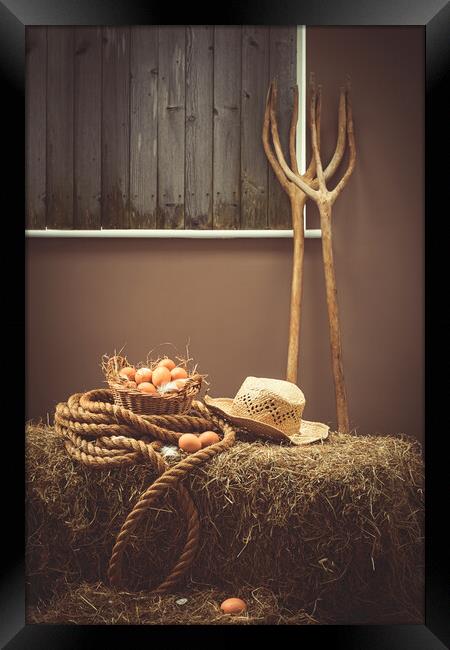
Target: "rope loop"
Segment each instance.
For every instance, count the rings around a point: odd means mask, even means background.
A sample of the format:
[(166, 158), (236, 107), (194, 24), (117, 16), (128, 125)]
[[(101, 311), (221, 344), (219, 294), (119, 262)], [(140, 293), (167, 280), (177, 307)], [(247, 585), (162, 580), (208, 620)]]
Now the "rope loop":
[[(194, 401), (188, 415), (175, 415), (141, 416), (115, 404), (112, 391), (108, 389), (95, 389), (84, 393), (77, 393), (57, 405), (54, 419), (56, 432), (63, 437), (67, 451), (72, 458), (90, 467), (100, 469), (146, 463), (154, 468), (157, 478), (141, 495), (127, 516), (117, 536), (109, 561), (108, 576), (111, 586), (118, 588), (122, 585), (122, 564), (124, 553), (144, 515), (153, 504), (170, 490), (175, 490), (179, 509), (186, 517), (187, 531), (184, 547), (169, 574), (162, 583), (152, 589), (153, 593), (164, 593), (170, 590), (187, 572), (193, 561), (199, 546), (200, 532), (199, 515), (191, 496), (183, 481), (189, 472), (233, 445), (236, 433), (233, 427), (224, 420), (209, 411), (206, 405), (199, 401)], [(198, 433), (207, 430), (213, 430), (223, 435), (220, 441), (185, 457), (170, 468), (159, 451), (163, 444), (178, 444), (179, 437), (184, 433)]]

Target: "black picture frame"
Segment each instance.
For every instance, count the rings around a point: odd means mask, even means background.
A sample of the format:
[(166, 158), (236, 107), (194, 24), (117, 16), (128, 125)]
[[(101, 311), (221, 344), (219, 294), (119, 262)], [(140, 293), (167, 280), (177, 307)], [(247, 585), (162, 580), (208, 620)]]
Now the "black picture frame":
[[(24, 213), (24, 34), (26, 25), (214, 24), (393, 25), (423, 25), (426, 37), (426, 200), (425, 210), (426, 268), (426, 439), (425, 446), (427, 470), (426, 493), (426, 606), (425, 625), (361, 626), (276, 627), (277, 639), (290, 631), (303, 643), (328, 639), (332, 645), (348, 649), (431, 650), (448, 647), (449, 643), (448, 546), (445, 535), (445, 511), (439, 504), (439, 495), (445, 492), (447, 474), (443, 446), (447, 435), (444, 420), (446, 383), (438, 380), (439, 365), (448, 366), (448, 352), (438, 341), (444, 341), (448, 325), (439, 308), (433, 312), (432, 293), (447, 269), (442, 223), (446, 216), (438, 203), (448, 184), (445, 174), (446, 164), (440, 165), (437, 153), (445, 141), (447, 113), (446, 89), (448, 85), (450, 8), (446, 0), (379, 0), (376, 4), (370, 0), (300, 2), (292, 0), (227, 3), (221, 14), (213, 16), (202, 7), (195, 8), (191, 3), (179, 8), (154, 2), (134, 2), (130, 0), (9, 0), (0, 3), (0, 59), (3, 94), (2, 111), (6, 134), (10, 139), (6, 171), (2, 177), (9, 202), (8, 214), (15, 215), (4, 224), (10, 231), (6, 247), (19, 267), (16, 277), (21, 279), (23, 228), (19, 215)], [(24, 584), (23, 476), (19, 470), (24, 454), (23, 428), (16, 415), (24, 409), (19, 390), (8, 401), (8, 414), (13, 417), (9, 427), (4, 465), (11, 464), (15, 469), (3, 492), (4, 545), (0, 591), (0, 641), (3, 648), (89, 648), (99, 645), (94, 637), (101, 636), (103, 644), (120, 641), (123, 636), (128, 646), (135, 637), (167, 641), (168, 628), (130, 626), (50, 626), (25, 624)], [(19, 385), (23, 372), (16, 352), (24, 346), (24, 310), (20, 287), (11, 282), (9, 270), (2, 303), (8, 305), (6, 361)], [(230, 626), (219, 630), (223, 640), (230, 633), (248, 641), (249, 628)], [(194, 628), (197, 634), (211, 638), (212, 628)], [(186, 637), (189, 631), (183, 628), (181, 636)]]

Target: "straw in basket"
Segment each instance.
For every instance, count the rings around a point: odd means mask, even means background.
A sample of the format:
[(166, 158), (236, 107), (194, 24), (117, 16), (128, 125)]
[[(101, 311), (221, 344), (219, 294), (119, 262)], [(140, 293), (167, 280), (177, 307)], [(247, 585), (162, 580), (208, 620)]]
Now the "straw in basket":
[[(183, 388), (177, 391), (152, 394), (146, 394), (134, 388), (129, 388), (119, 378), (120, 370), (131, 365), (125, 357), (116, 355), (105, 359), (102, 365), (109, 386), (113, 394), (114, 400), (116, 405), (126, 408), (139, 415), (184, 414), (190, 410), (194, 398), (200, 390), (203, 379), (202, 375), (195, 373), (187, 379)], [(157, 366), (158, 362), (149, 365), (151, 371)]]

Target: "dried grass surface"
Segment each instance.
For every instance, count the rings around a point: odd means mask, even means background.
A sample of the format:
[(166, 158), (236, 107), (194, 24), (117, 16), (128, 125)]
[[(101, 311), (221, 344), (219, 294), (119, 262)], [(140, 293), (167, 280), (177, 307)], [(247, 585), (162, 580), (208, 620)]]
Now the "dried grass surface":
[[(201, 517), (201, 545), (185, 585), (188, 590), (211, 584), (232, 596), (244, 589), (264, 588), (274, 595), (287, 611), (298, 612), (323, 622), (352, 623), (423, 623), (423, 463), (419, 444), (408, 437), (331, 434), (324, 444), (290, 447), (264, 442), (240, 442), (191, 474), (188, 485)], [(28, 606), (44, 608), (50, 597), (61, 597), (60, 607), (69, 601), (82, 582), (95, 583), (105, 580), (109, 557), (117, 532), (139, 495), (155, 477), (147, 466), (94, 470), (71, 460), (51, 426), (27, 425), (27, 550)], [(124, 572), (128, 590), (145, 590), (160, 581), (167, 573), (183, 543), (185, 528), (170, 496), (146, 517), (125, 557)], [(106, 587), (96, 587), (98, 593), (110, 593)], [(169, 462), (177, 462), (176, 451)]]
[(292, 611), (281, 606), (275, 594), (267, 588), (244, 589), (238, 594), (247, 604), (247, 611), (239, 615), (224, 614), (219, 606), (230, 594), (211, 587), (193, 589), (175, 594), (153, 596), (143, 592), (137, 593), (119, 592), (113, 591), (102, 583), (90, 585), (85, 583), (55, 598), (47, 605), (40, 604), (28, 610), (27, 623), (44, 623), (95, 625), (104, 624), (127, 624), (182, 625), (239, 625), (288, 624), (305, 625), (318, 623), (314, 618), (301, 610)]

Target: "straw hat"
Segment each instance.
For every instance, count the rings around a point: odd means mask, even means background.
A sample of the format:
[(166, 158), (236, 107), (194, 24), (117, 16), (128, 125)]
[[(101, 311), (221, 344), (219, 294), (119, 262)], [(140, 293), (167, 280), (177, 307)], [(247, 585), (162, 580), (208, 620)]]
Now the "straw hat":
[(328, 435), (329, 427), (325, 424), (303, 420), (302, 416), (305, 405), (305, 396), (298, 386), (290, 382), (276, 379), (258, 378), (249, 376), (245, 379), (234, 399), (228, 398), (212, 398), (206, 395), (203, 401), (216, 413), (249, 432), (264, 438), (277, 441), (287, 441), (299, 445), (325, 439)]

